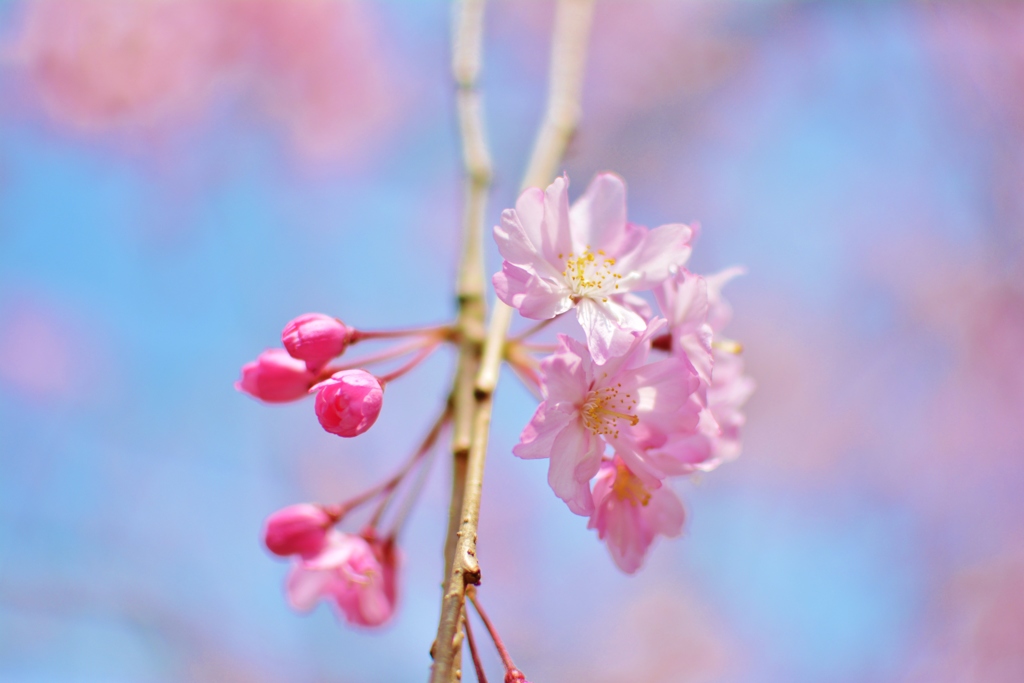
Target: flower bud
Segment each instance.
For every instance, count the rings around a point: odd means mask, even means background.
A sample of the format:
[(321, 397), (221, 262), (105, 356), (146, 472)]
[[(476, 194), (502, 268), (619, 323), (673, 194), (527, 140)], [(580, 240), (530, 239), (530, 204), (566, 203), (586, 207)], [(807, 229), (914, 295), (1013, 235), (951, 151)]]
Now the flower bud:
[(282, 333), (282, 341), (289, 354), (296, 359), (304, 360), (310, 370), (317, 370), (333, 358), (341, 355), (349, 343), (351, 332), (342, 322), (332, 317), (318, 313), (307, 313), (297, 317), (287, 324)]
[(280, 556), (298, 555), (304, 557), (309, 557), (318, 553), (323, 549), (327, 532), (334, 520), (322, 507), (309, 504), (297, 504), (279, 510), (268, 517), (265, 524), (264, 541), (267, 548), (273, 553)]
[(306, 395), (315, 381), (315, 375), (309, 371), (303, 362), (292, 357), (282, 349), (269, 349), (258, 356), (256, 360), (243, 366), (241, 380), (235, 383), (235, 388), (265, 402), (286, 402), (299, 399)]
[(383, 389), (376, 377), (362, 369), (353, 369), (337, 372), (329, 379), (317, 385), (313, 389), (319, 389), (315, 405), (315, 411), (319, 421), (325, 430), (343, 437), (354, 437), (366, 431), (374, 424), (382, 408)]

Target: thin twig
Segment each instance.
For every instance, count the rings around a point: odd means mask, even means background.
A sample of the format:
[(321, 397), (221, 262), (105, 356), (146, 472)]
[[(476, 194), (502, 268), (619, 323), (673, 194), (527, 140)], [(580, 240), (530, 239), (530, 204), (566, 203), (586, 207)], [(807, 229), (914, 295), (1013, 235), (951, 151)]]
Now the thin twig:
[(475, 590), (471, 586), (467, 591), (467, 596), (473, 605), (484, 624), (501, 658), (506, 671), (510, 671), (516, 669), (509, 653), (493, 624), (486, 613), (481, 607), (477, 599)]
[(475, 669), (478, 683), (487, 683), (486, 675), (480, 658), (479, 653), (468, 618), (465, 618), (463, 624)]
[(342, 371), (359, 368), (393, 359), (407, 354), (437, 342), (428, 338), (417, 340), (413, 342), (384, 349), (376, 353), (339, 365), (328, 367), (323, 372), (329, 375)]
[(434, 460), (433, 453), (436, 452), (432, 448), (429, 453), (423, 460), (415, 479), (406, 492), (400, 508), (391, 523), (391, 529), (388, 535), (392, 538), (397, 538), (416, 503), (432, 468)]
[[(373, 527), (377, 526), (398, 486), (413, 468), (435, 445), (443, 429), (451, 419), (451, 412), (448, 406), (435, 421), (427, 434), (411, 458), (392, 477), (355, 500), (366, 498), (357, 504), (361, 505), (379, 494), (385, 494), (371, 518), (369, 526)], [(349, 503), (344, 503), (341, 508), (351, 510), (354, 506)]]
[[(480, 583), (480, 570), (476, 555), (477, 530), (483, 475), (493, 402), (493, 392), (496, 386), (512, 309), (498, 301), (492, 314), (474, 387), (474, 404), (459, 523), (455, 551), (448, 564), (450, 573), (446, 585), (435, 645), (431, 683), (449, 683), (457, 677), (458, 666), (456, 660), (461, 649), (460, 639), (466, 587)], [(559, 0), (555, 18), (550, 82), (547, 109), (523, 183), (524, 187), (546, 185), (554, 175), (578, 121), (587, 42), (594, 0)], [(479, 1), (461, 0), (462, 20), (469, 21), (474, 6), (478, 13), (476, 27), (479, 31)], [(452, 510), (458, 496), (453, 489)], [(461, 45), (457, 33), (456, 50)], [(480, 55), (477, 43), (475, 55)]]
[(427, 346), (421, 350), (411, 359), (404, 365), (385, 375), (379, 376), (377, 379), (382, 386), (404, 375), (413, 369), (421, 363), (428, 357), (440, 346), (441, 342), (436, 342)]
[(392, 330), (369, 331), (353, 330), (349, 336), (348, 341), (350, 345), (363, 341), (401, 338), (416, 336), (436, 336), (446, 337), (452, 334), (454, 329), (451, 324), (408, 329)]

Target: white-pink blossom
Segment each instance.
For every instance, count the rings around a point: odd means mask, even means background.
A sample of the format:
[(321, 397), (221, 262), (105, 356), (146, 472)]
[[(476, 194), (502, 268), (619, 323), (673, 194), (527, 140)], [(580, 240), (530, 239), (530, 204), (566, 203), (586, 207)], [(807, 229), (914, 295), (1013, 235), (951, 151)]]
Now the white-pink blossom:
[(659, 483), (649, 486), (631, 472), (620, 458), (603, 462), (594, 483), (593, 492), (594, 509), (587, 527), (597, 530), (599, 538), (605, 541), (616, 565), (625, 573), (634, 573), (639, 569), (656, 536), (675, 537), (681, 534), (685, 515), (684, 507), (678, 497), (670, 488)]
[(504, 260), (502, 270), (494, 275), (493, 282), (498, 297), (529, 319), (550, 319), (575, 307), (593, 358), (600, 364), (630, 348), (633, 332), (642, 332), (647, 324), (626, 295), (656, 287), (683, 266), (689, 257), (693, 230), (685, 224), (670, 224), (651, 229), (627, 222), (624, 180), (611, 172), (597, 175), (581, 198), (570, 207), (568, 201), (568, 178), (559, 177), (545, 190), (529, 188), (520, 195), (515, 208), (503, 211), (500, 225), (494, 228), (495, 241)]
[(584, 345), (564, 335), (559, 336), (560, 350), (541, 362), (542, 390), (545, 398), (524, 430), (512, 453), (524, 459), (550, 458), (548, 481), (555, 493), (577, 514), (589, 516), (594, 510), (589, 482), (598, 472), (606, 447), (613, 447), (635, 473), (653, 486), (665, 474), (648, 455), (648, 449), (662, 445), (677, 433), (693, 431), (697, 424), (697, 414), (688, 398), (699, 386), (699, 379), (688, 364), (674, 357), (647, 364), (650, 340), (664, 325), (664, 319), (655, 318), (642, 333), (632, 335), (632, 342), (623, 355), (613, 358), (603, 365), (596, 363)]

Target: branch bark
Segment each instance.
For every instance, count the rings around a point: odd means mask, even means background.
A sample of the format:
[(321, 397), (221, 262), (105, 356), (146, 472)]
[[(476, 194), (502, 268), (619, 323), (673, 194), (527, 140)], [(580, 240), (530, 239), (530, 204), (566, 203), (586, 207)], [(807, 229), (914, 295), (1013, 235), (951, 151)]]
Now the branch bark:
[[(448, 594), (463, 506), (468, 456), (471, 442), (473, 415), (475, 409), (474, 382), (480, 363), (486, 314), (484, 262), (482, 240), (488, 190), (491, 182), (492, 166), (483, 124), (481, 97), (477, 86), (481, 65), (484, 0), (458, 0), (454, 7), (452, 72), (456, 87), (456, 104), (466, 182), (462, 233), (462, 252), (458, 272), (457, 289), (459, 352), (450, 400), (453, 415), (452, 454), (452, 487), (444, 554), (443, 596)], [(442, 680), (448, 683), (460, 669), (462, 629), (458, 629), (447, 647), (440, 648), (449, 664), (449, 672)], [(439, 648), (436, 639), (430, 653), (434, 656)], [(456, 624), (462, 623), (462, 610), (455, 616)]]
[[(449, 571), (433, 653), (431, 683), (448, 683), (460, 679), (459, 658), (467, 586), (480, 584), (481, 575), (476, 553), (477, 532), (484, 467), (495, 390), (504, 353), (512, 309), (497, 301), (489, 324), (473, 387), (466, 460), (461, 482), (454, 480), (451, 511), (460, 510), (453, 552), (450, 559), (446, 551), (446, 566)], [(587, 43), (595, 0), (559, 0), (555, 14), (548, 99), (545, 113), (522, 184), (522, 188), (547, 185), (554, 176), (578, 123)], [(464, 113), (475, 114), (479, 132), (479, 101), (475, 100), (475, 108), (462, 104), (464, 92), (472, 91), (478, 74), (482, 23), (482, 0), (460, 0), (456, 24), (454, 70), (459, 88), (459, 115), (470, 194), (476, 185), (470, 139)], [(482, 210), (473, 229), (479, 236), (469, 238), (470, 225), (466, 221), (467, 243), (471, 238), (482, 262), (481, 238), (483, 219)], [(458, 444), (460, 409), (455, 404), (456, 438)], [(462, 375), (457, 386), (456, 399), (466, 378)], [(467, 220), (472, 199), (467, 196)], [(490, 179), (489, 161), (486, 179)], [(453, 538), (451, 525), (448, 540)]]

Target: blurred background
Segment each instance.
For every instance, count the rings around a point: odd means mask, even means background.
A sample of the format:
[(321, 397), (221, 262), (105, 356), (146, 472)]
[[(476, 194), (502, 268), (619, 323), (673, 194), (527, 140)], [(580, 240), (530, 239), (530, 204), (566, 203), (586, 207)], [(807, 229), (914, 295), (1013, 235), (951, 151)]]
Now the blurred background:
[[(545, 462), (516, 460), (509, 452), (536, 403), (508, 372), (501, 387), (485, 486), (480, 543), (485, 582), (480, 595), (532, 681), (1018, 683), (1024, 676), (1024, 4), (1013, 2), (602, 2), (596, 12), (582, 123), (565, 164), (575, 197), (598, 170), (617, 170), (629, 183), (631, 219), (649, 225), (698, 219), (704, 227), (691, 264), (700, 273), (744, 263), (750, 272), (726, 289), (736, 313), (729, 335), (741, 341), (758, 390), (749, 404), (744, 456), (680, 490), (690, 512), (685, 537), (655, 546), (644, 570), (631, 578), (617, 571), (599, 540), (548, 490)], [(450, 316), (461, 190), (450, 81), (448, 3), (254, 0), (42, 1), (0, 2), (0, 682), (340, 682), (425, 680), (438, 609), (449, 472), (441, 456), (403, 540), (406, 559), (398, 617), (383, 631), (361, 631), (339, 623), (324, 606), (308, 617), (291, 613), (281, 593), (287, 565), (268, 556), (258, 541), (264, 516), (290, 502), (341, 500), (385, 476), (412, 450), (442, 401), (452, 356), (439, 356), (392, 389), (376, 430), (342, 441), (318, 428), (310, 403), (263, 406), (232, 389), (241, 365), (278, 342), (282, 325), (300, 312), (324, 311), (366, 330), (442, 321)], [(552, 3), (495, 0), (488, 8), (483, 88), (497, 175), (489, 216), (512, 204), (544, 97)], [(484, 647), (494, 679), (498, 660)]]

